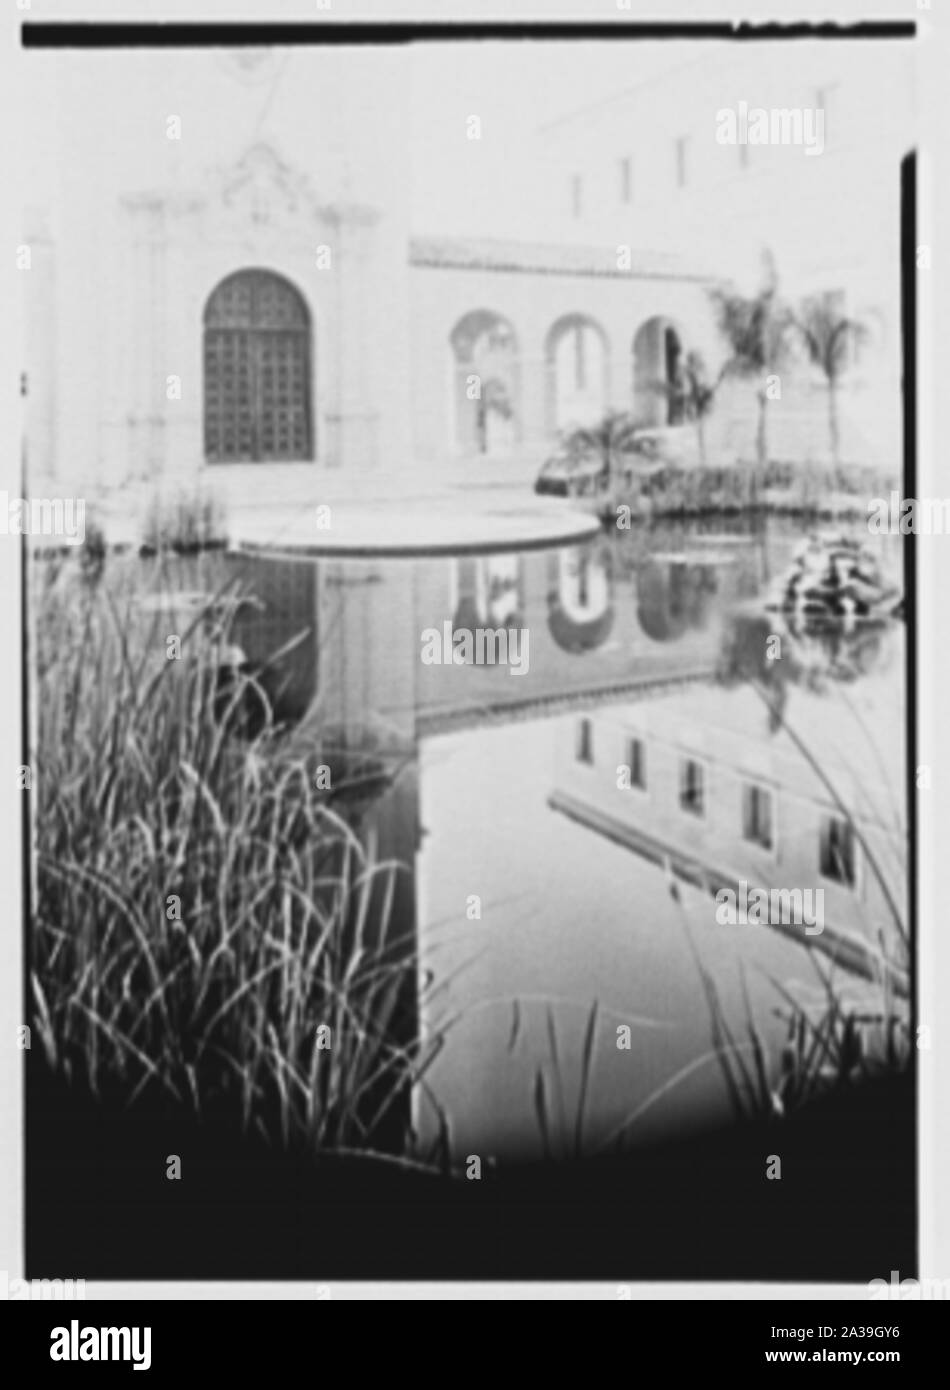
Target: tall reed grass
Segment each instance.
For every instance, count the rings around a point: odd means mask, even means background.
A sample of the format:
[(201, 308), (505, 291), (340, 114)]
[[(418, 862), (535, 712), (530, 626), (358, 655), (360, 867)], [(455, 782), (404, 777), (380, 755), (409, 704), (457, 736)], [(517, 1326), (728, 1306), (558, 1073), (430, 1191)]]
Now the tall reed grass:
[[(148, 614), (142, 562), (125, 559), (91, 582), (76, 567), (35, 565), (30, 575), (33, 620), (35, 901), (30, 939), (30, 985), (35, 1026), (50, 1067), (110, 1104), (182, 1104), (198, 1117), (225, 1116), (278, 1145), (319, 1151), (392, 1147), (408, 1134), (408, 1091), (426, 1068), (413, 1036), (414, 945), (391, 911), (400, 865), (377, 858), (370, 821), (341, 816), (318, 785), (314, 758), (289, 745), (256, 678), (227, 664), (231, 625), (243, 596), (226, 587), (186, 620), (168, 621), (176, 605)], [(266, 714), (252, 737), (243, 716), (250, 699)], [(181, 659), (167, 659), (168, 632), (181, 634)]]
[(835, 963), (822, 964), (814, 947), (806, 947), (820, 984), (818, 1004), (808, 1005), (777, 980), (770, 980), (778, 997), (774, 1013), (785, 1024), (786, 1040), (779, 1059), (770, 1056), (746, 996), (745, 1023), (740, 1029), (729, 1025), (713, 978), (690, 940), (710, 1012), (715, 1052), (737, 1116), (745, 1119), (779, 1117), (829, 1092), (910, 1071), (914, 1057), (908, 989), (913, 941), (900, 894), (892, 881), (893, 872), (864, 835), (847, 802), (804, 738), (788, 724), (784, 704), (775, 691), (756, 679), (748, 680), (767, 711), (772, 729), (784, 729), (803, 760), (817, 776), (862, 849), (869, 875), (877, 881), (891, 917), (889, 931), (879, 929), (876, 957), (878, 964), (872, 984), (859, 1001), (852, 997)]

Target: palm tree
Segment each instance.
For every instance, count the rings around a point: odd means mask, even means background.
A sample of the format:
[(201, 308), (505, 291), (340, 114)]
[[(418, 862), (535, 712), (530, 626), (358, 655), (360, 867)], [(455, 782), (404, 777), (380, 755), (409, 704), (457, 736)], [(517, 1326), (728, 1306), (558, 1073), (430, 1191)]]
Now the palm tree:
[(706, 464), (705, 435), (705, 421), (713, 408), (717, 392), (725, 371), (721, 371), (714, 383), (710, 381), (704, 360), (698, 351), (689, 351), (681, 363), (674, 381), (656, 381), (652, 387), (681, 408), (679, 412), (683, 418), (694, 423), (696, 428), (699, 458), (702, 465)]
[(575, 427), (564, 434), (562, 442), (568, 455), (576, 458), (592, 454), (601, 456), (604, 483), (609, 487), (615, 482), (615, 467), (619, 456), (628, 445), (632, 445), (638, 432), (644, 425), (627, 411), (609, 410), (596, 424)]
[(832, 460), (837, 469), (840, 459), (840, 429), (838, 413), (838, 385), (849, 364), (851, 349), (867, 338), (867, 329), (861, 322), (838, 313), (830, 297), (824, 295), (803, 300), (795, 321), (795, 328), (803, 343), (810, 361), (822, 371), (828, 387), (829, 428)]
[(768, 462), (767, 410), (768, 403), (767, 378), (784, 365), (790, 345), (791, 314), (779, 296), (777, 277), (772, 257), (765, 254), (763, 285), (755, 295), (748, 297), (741, 295), (730, 286), (720, 286), (710, 292), (720, 331), (729, 345), (730, 354), (724, 365), (722, 375), (730, 374), (756, 382), (758, 409), (756, 440), (757, 472), (763, 479)]

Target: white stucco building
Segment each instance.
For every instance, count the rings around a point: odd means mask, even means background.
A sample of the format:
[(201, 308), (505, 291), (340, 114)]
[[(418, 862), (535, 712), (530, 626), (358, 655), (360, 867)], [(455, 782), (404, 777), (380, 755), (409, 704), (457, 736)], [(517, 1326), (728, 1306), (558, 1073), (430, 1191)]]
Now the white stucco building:
[[(706, 290), (728, 275), (750, 288), (768, 247), (790, 296), (825, 294), (870, 325), (870, 339), (848, 371), (842, 443), (848, 459), (898, 467), (900, 431), (899, 170), (912, 141), (911, 59), (895, 45), (821, 46), (683, 45), (683, 64), (629, 91), (543, 125), (535, 143), (530, 99), (518, 131), (503, 132), (472, 166), (468, 203), (454, 190), (456, 234), (425, 225), (439, 199), (440, 169), (423, 158), (415, 134), (423, 85), (410, 48), (30, 53), (36, 116), (28, 130), (23, 231), (25, 438), (31, 484), (100, 492), (206, 483), (242, 499), (313, 498), (316, 477), (373, 475), (383, 490), (409, 475), (441, 481), (492, 469), (507, 481), (529, 482), (561, 429), (618, 408), (668, 424), (668, 406), (656, 388), (688, 350), (700, 351), (713, 370), (723, 359)], [(826, 150), (812, 159), (799, 149), (717, 146), (715, 111), (742, 100), (765, 105), (820, 104), (827, 114)], [(821, 458), (827, 448), (824, 385), (799, 371), (772, 412), (776, 456)], [(711, 462), (750, 454), (752, 395), (744, 385), (724, 393), (711, 426)], [(511, 197), (488, 197), (480, 181), (490, 159), (502, 160)], [(475, 144), (469, 122), (449, 113), (462, 161)], [(561, 92), (564, 111), (593, 88), (590, 72), (577, 92)]]
[[(900, 295), (901, 161), (913, 149), (915, 61), (911, 43), (711, 43), (683, 50), (682, 63), (654, 79), (547, 125), (550, 202), (546, 212), (561, 234), (659, 247), (750, 293), (761, 280), (763, 251), (772, 254), (782, 294), (796, 304), (809, 297), (829, 296), (837, 312), (860, 320), (867, 338), (855, 353), (842, 382), (842, 448), (846, 459), (896, 467), (900, 454), (901, 388)], [(828, 448), (826, 421), (827, 385), (820, 373), (800, 366), (787, 372), (782, 399), (774, 403), (773, 456), (823, 458)], [(820, 153), (808, 153), (804, 144), (719, 143), (720, 112), (748, 110), (822, 113)], [(722, 399), (713, 424), (714, 447), (727, 454), (745, 449), (752, 425), (749, 389), (738, 388)], [(696, 343), (716, 363), (723, 351), (701, 333)], [(670, 317), (689, 346), (698, 326), (678, 323), (671, 308)]]

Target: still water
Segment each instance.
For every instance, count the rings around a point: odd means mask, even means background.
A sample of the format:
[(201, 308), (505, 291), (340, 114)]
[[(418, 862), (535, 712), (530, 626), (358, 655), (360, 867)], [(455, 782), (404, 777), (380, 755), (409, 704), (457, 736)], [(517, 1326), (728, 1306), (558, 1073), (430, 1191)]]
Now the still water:
[[(777, 1060), (786, 1034), (779, 986), (816, 1007), (823, 991), (801, 926), (724, 924), (716, 919), (716, 884), (823, 890), (823, 931), (810, 939), (839, 973), (843, 989), (862, 999), (878, 987), (847, 966), (890, 934), (906, 899), (905, 732), (903, 626), (899, 620), (823, 622), (766, 611), (765, 598), (787, 567), (801, 535), (789, 526), (748, 529), (720, 525), (661, 525), (595, 540), (584, 547), (480, 557), (330, 561), (230, 556), (224, 561), (258, 599), (233, 634), (251, 667), (304, 634), (268, 679), (279, 714), (295, 726), (294, 737), (366, 750), (391, 769), (395, 785), (373, 813), (379, 853), (406, 866), (397, 910), (418, 945), (419, 1025), (427, 1038), (446, 1037), (415, 1099), (415, 1123), (425, 1138), (444, 1125), (455, 1154), (507, 1157), (581, 1151), (697, 1128), (728, 1112), (729, 1099), (714, 1052), (703, 964), (736, 1036), (746, 1038), (750, 1015)], [(522, 637), (523, 666), (425, 662), (425, 632), (504, 628)], [(888, 581), (900, 585), (898, 537), (865, 537)], [(839, 798), (862, 831), (858, 844), (841, 820)], [(774, 712), (750, 684), (750, 675), (766, 690)]]

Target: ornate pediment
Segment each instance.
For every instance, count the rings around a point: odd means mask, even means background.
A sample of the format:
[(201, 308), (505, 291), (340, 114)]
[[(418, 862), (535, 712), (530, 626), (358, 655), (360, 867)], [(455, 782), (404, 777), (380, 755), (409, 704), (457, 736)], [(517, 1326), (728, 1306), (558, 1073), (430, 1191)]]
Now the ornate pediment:
[(236, 163), (213, 170), (200, 184), (167, 193), (143, 192), (123, 198), (125, 209), (135, 217), (140, 234), (151, 240), (192, 234), (213, 239), (223, 235), (251, 245), (279, 233), (283, 237), (345, 235), (352, 246), (359, 246), (362, 235), (380, 219), (378, 209), (349, 197), (345, 166), (336, 182), (341, 186), (333, 200), (318, 199), (306, 177), (278, 156), (271, 146), (261, 143), (250, 148)]
[(326, 219), (327, 211), (318, 201), (306, 177), (283, 161), (269, 144), (256, 144), (235, 163), (217, 167), (193, 189), (171, 192), (164, 196), (157, 193), (139, 194), (125, 199), (126, 204), (133, 209), (161, 209), (168, 217), (221, 217), (239, 226), (250, 228)]
[(308, 218), (319, 214), (318, 205), (306, 179), (281, 160), (269, 145), (259, 144), (251, 148), (236, 165), (218, 175), (217, 197), (225, 207), (258, 225), (287, 217), (303, 216)]

